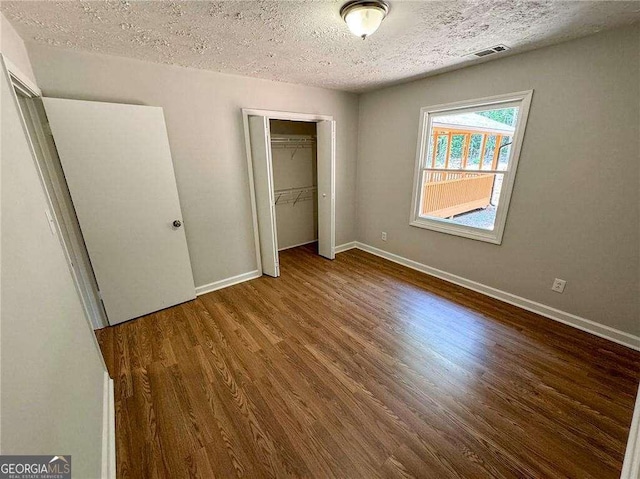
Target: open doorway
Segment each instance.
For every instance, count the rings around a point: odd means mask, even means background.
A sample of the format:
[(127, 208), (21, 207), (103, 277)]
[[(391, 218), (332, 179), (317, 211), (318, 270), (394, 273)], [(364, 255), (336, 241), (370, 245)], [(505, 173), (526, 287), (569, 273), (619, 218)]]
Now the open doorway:
[(317, 253), (318, 229), (317, 167), (316, 124), (311, 122), (299, 122), (284, 120), (270, 120), (272, 162), (274, 183), (275, 209), (278, 251), (284, 250), (304, 245), (313, 245)]
[(60, 238), (62, 248), (86, 315), (93, 329), (99, 329), (108, 325), (106, 313), (100, 299), (97, 284), (79, 225), (54, 141), (49, 129), (45, 111), (40, 93), (12, 74), (10, 76), (15, 91), (22, 120), (49, 207), (47, 214), (52, 231)]
[(335, 258), (335, 123), (331, 117), (324, 116), (254, 110), (243, 110), (246, 137), (256, 245), (256, 258), (262, 273), (274, 277), (280, 276), (278, 251), (312, 243), (317, 243), (317, 253), (328, 259)]

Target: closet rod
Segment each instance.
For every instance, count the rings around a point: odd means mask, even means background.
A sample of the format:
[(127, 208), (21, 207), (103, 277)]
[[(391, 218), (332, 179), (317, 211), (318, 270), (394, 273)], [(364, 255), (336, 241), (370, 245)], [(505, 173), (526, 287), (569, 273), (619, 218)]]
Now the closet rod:
[(312, 145), (316, 143), (315, 137), (271, 137), (271, 143), (274, 144), (284, 145), (301, 144), (307, 144)]
[(310, 137), (282, 137), (272, 136), (271, 139), (272, 142), (316, 142), (316, 137), (308, 136)]
[(308, 149), (313, 148), (314, 145), (310, 144), (273, 144), (272, 142), (272, 148), (277, 149)]
[(280, 194), (298, 192), (303, 192), (307, 190), (317, 191), (317, 186), (305, 186), (307, 187), (302, 187), (290, 188), (275, 190), (274, 191), (275, 194)]

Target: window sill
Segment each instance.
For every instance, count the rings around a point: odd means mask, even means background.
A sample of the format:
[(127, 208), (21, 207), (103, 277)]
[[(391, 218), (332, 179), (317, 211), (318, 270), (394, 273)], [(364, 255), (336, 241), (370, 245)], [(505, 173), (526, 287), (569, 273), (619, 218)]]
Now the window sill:
[(432, 220), (424, 218), (418, 218), (409, 222), (411, 226), (466, 238), (498, 245), (502, 244), (502, 232), (495, 230), (484, 230), (451, 223), (445, 220)]

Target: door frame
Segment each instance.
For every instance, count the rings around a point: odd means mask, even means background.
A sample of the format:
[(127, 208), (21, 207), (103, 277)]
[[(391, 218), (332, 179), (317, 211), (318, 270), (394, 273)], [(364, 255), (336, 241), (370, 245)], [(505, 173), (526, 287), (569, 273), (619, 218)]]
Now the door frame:
[[(33, 104), (29, 103), (25, 106), (30, 110), (26, 113), (19, 107), (23, 127), (48, 205), (50, 222), (59, 240), (74, 283), (82, 304), (86, 318), (92, 330), (100, 329), (109, 325), (99, 297), (93, 292), (92, 284), (97, 289), (91, 265), (77, 254), (73, 245), (68, 242), (63, 231), (68, 231), (69, 236), (73, 234), (70, 225), (64, 225), (62, 220), (56, 213), (55, 203), (68, 221), (75, 221), (75, 212), (68, 210), (66, 203), (59, 198), (57, 193), (48, 187), (43, 169), (48, 169), (52, 162), (51, 153), (43, 137), (46, 133), (44, 126), (40, 121), (46, 121), (37, 113)], [(41, 90), (27, 77), (19, 70), (4, 57), (11, 84), (16, 92), (31, 101), (37, 98), (42, 98)], [(46, 174), (51, 180), (54, 190), (59, 185), (58, 178), (48, 170)], [(33, 138), (26, 124), (29, 121), (37, 136)], [(80, 247), (84, 247), (83, 239), (79, 238)], [(65, 189), (67, 185), (60, 185), (59, 188)]]
[[(260, 247), (255, 189), (249, 130), (249, 116), (262, 116), (267, 118), (267, 120), (278, 120), (297, 121), (317, 123), (321, 121), (334, 121), (334, 116), (328, 115), (270, 110), (254, 109), (242, 108), (242, 113), (247, 161), (252, 213), (254, 236), (254, 243), (256, 258), (257, 268), (260, 274), (263, 274)], [(332, 255), (335, 255), (335, 172), (336, 152), (334, 147), (331, 152), (331, 162), (330, 166), (331, 174), (330, 190), (331, 206), (331, 237), (334, 244), (331, 245)], [(333, 135), (333, 144), (336, 145), (336, 133), (334, 130)]]

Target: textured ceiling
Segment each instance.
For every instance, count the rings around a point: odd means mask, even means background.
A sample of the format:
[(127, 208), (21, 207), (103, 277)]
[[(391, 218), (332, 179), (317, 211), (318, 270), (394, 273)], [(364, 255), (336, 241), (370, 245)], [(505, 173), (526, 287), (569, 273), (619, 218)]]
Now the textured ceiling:
[(185, 1), (130, 1), (2, 1), (0, 8), (25, 41), (65, 48), (88, 51), (268, 79), (353, 91), (361, 91), (482, 61), (468, 55), (473, 52), (501, 43), (512, 47), (510, 54), (551, 44), (640, 20), (640, 2), (552, 1), (391, 1), (391, 12), (376, 34), (364, 41), (350, 34), (339, 15), (340, 1)]

